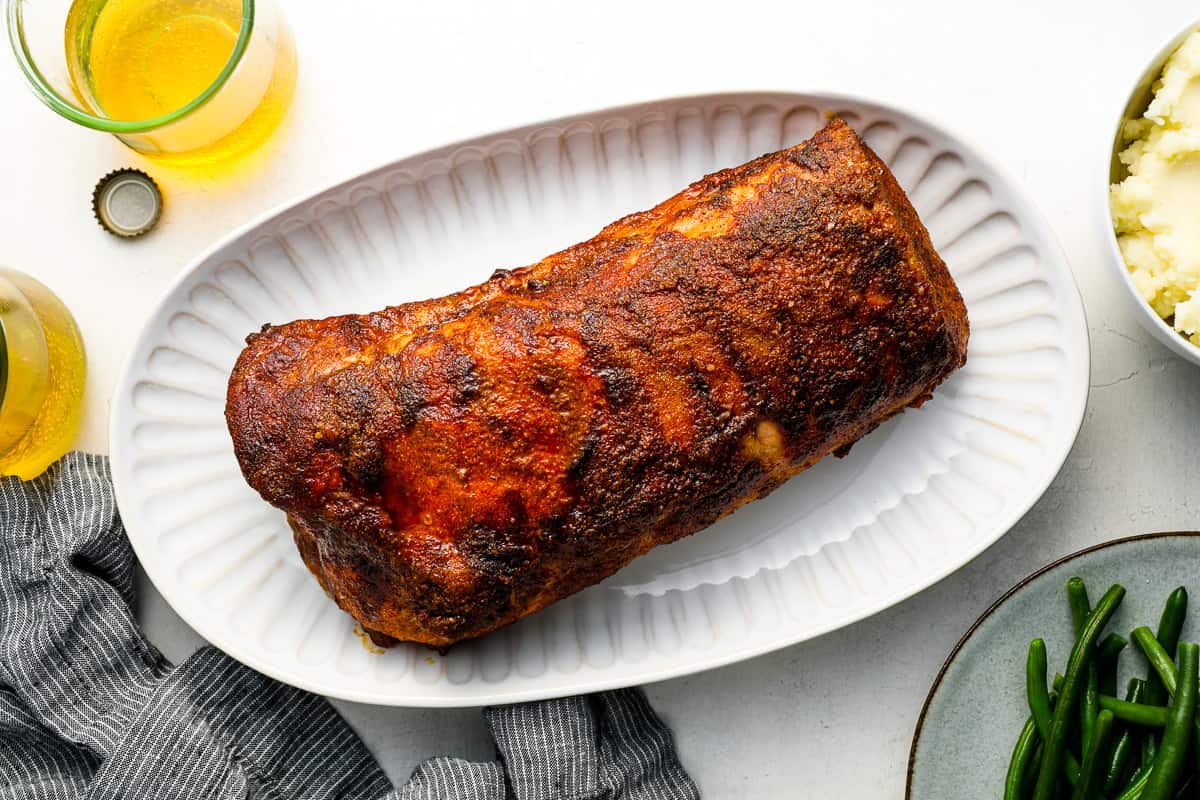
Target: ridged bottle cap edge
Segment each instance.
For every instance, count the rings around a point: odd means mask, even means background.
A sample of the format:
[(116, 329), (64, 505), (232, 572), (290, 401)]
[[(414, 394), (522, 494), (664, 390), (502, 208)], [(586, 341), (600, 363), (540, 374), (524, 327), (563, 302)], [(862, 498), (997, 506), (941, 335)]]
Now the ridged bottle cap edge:
[[(163, 205), (162, 194), (155, 181), (143, 171), (133, 168), (122, 168), (111, 171), (99, 180), (93, 190), (92, 197), (92, 212), (97, 222), (108, 232), (122, 238), (136, 238), (144, 235), (154, 228), (160, 219)], [(151, 199), (151, 206), (147, 215), (144, 211), (142, 218), (135, 220), (126, 220), (114, 219), (113, 208), (108, 201), (112, 192), (131, 183), (135, 183), (145, 188)]]

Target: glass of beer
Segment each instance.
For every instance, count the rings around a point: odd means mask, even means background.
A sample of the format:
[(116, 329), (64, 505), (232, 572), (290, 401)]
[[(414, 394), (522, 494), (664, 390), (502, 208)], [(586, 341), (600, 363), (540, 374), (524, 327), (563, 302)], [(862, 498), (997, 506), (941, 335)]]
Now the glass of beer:
[(89, 128), (112, 133), (128, 146), (150, 158), (180, 164), (212, 163), (244, 155), (267, 139), (283, 119), (295, 90), (296, 58), (292, 38), (274, 0), (3, 0), (11, 43), (21, 69), (40, 100), (64, 117)]
[(79, 424), (86, 369), (83, 343), (72, 314), (52, 291), (29, 275), (0, 266), (0, 475), (31, 479), (64, 454), (71, 445)]

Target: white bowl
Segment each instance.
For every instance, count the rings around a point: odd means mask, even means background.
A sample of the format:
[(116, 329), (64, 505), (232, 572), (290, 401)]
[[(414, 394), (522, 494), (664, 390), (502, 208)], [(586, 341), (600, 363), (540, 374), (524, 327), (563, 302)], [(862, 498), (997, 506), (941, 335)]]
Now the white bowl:
[(1154, 55), (1140, 75), (1126, 98), (1109, 139), (1109, 168), (1105, 170), (1102, 200), (1098, 205), (1111, 265), (1119, 282), (1135, 307), (1138, 320), (1152, 335), (1176, 354), (1196, 365), (1200, 365), (1200, 348), (1176, 331), (1155, 312), (1137, 289), (1118, 245), (1111, 214), (1110, 185), (1122, 181), (1128, 172), (1117, 156), (1126, 147), (1121, 134), (1125, 121), (1141, 116), (1149, 104), (1153, 94), (1153, 85), (1161, 74), (1166, 61), (1190, 34), (1200, 27), (1200, 23), (1192, 23), (1177, 34)]

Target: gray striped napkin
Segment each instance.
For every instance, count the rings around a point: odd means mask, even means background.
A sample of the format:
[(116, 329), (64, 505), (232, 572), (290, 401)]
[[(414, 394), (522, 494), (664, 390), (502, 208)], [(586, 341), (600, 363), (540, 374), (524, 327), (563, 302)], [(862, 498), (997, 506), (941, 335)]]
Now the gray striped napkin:
[(362, 742), (324, 699), (270, 680), (209, 647), (174, 667), (141, 635), (134, 619), (134, 558), (117, 513), (106, 458), (73, 452), (34, 482), (0, 479), (0, 798), (273, 798), (339, 798), (350, 800), (462, 798), (691, 800), (700, 794), (677, 760), (671, 735), (638, 689), (486, 709), (482, 712), (496, 743), (498, 760), (479, 764), (442, 756), (422, 763), (403, 787), (393, 787)]

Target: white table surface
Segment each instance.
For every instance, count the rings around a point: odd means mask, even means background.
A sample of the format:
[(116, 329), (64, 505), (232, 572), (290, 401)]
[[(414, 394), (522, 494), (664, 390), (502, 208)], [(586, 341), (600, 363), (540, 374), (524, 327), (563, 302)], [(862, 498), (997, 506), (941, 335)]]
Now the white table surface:
[[(1066, 465), (1044, 497), (1006, 537), (956, 574), (914, 598), (850, 628), (737, 665), (646, 687), (652, 701), (675, 731), (681, 757), (707, 796), (901, 798), (910, 741), (923, 697), (945, 655), (976, 616), (1011, 584), (1046, 561), (1089, 544), (1132, 533), (1200, 527), (1190, 504), (1200, 439), (1200, 374), (1144, 334), (1102, 264), (1101, 234), (1094, 217), (1108, 134), (1122, 96), (1146, 59), (1199, 12), (1184, 0), (977, 3), (960, 0), (671, 4), (640, 1), (501, 3), (281, 0), (296, 34), (301, 66), (297, 101), (267, 160), (248, 174), (216, 180), (182, 179), (143, 161), (109, 137), (74, 127), (37, 103), (5, 53), (0, 61), (0, 261), (34, 274), (57, 291), (77, 315), (90, 355), (85, 417), (76, 447), (106, 452), (109, 397), (120, 363), (156, 299), (176, 273), (204, 247), (263, 211), (380, 163), (473, 135), (577, 112), (680, 94), (750, 89), (847, 91), (887, 101), (939, 121), (996, 155), (1039, 202), (1071, 258), (1088, 314), (1092, 345), (1092, 392), (1082, 432)], [(476, 710), (406, 710), (337, 703), (396, 780), (404, 780), (419, 759), (441, 753), (487, 759), (492, 747)], [(124, 243), (102, 232), (89, 216), (90, 189), (101, 174), (122, 165), (141, 165), (158, 178), (168, 201), (160, 227), (146, 239)], [(151, 638), (172, 658), (182, 658), (201, 643), (144, 580), (140, 614)]]

